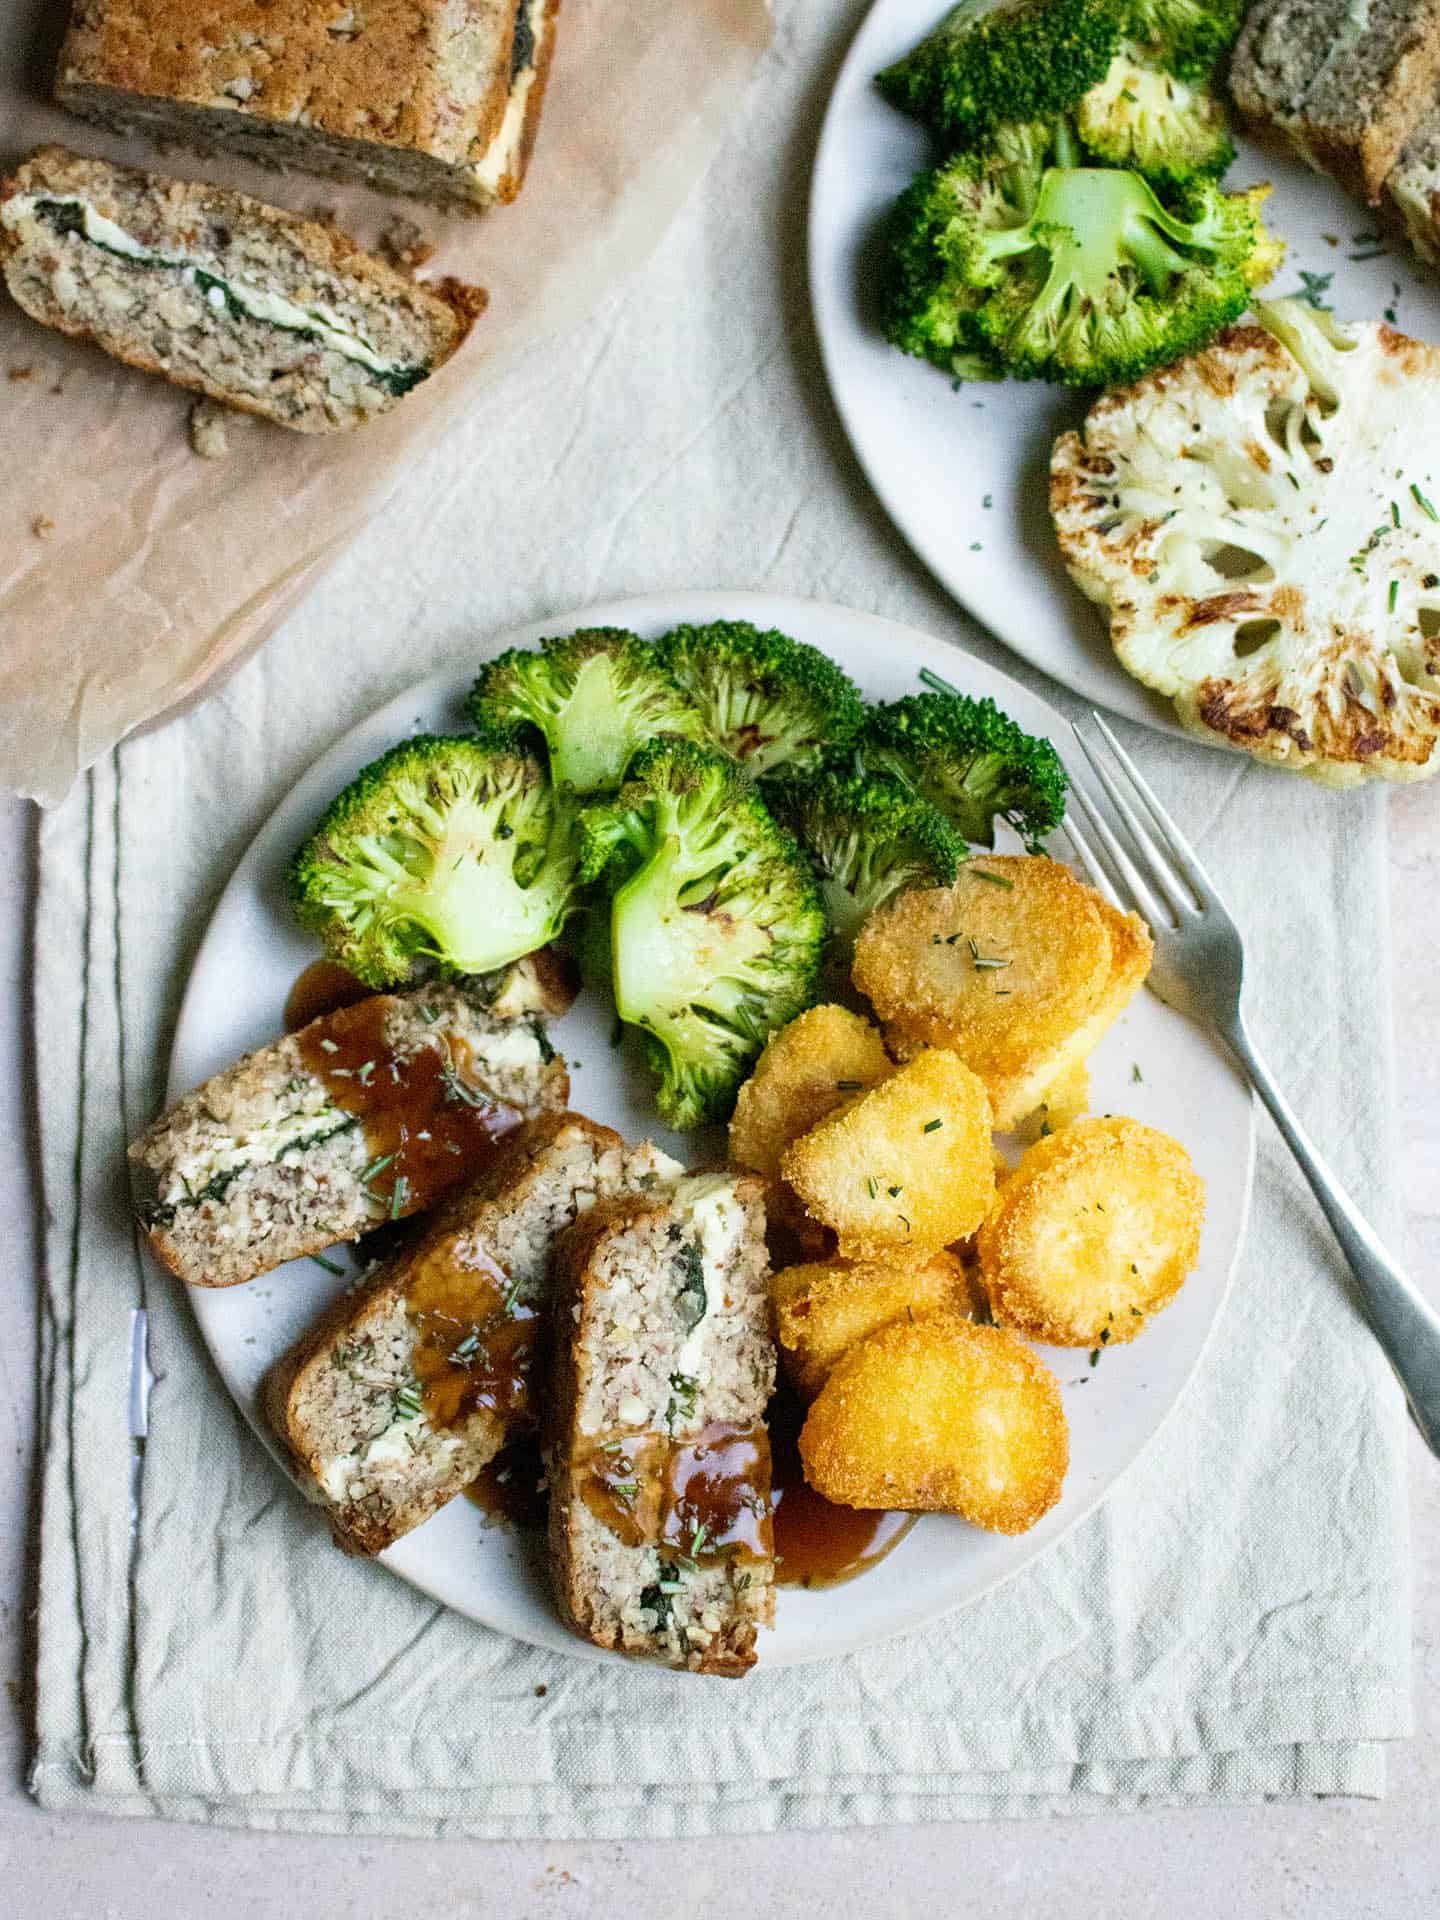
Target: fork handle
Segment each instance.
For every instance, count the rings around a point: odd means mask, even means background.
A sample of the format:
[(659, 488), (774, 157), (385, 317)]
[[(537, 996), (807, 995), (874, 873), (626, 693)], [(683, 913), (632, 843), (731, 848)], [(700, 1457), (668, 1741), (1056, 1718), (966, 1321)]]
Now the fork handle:
[(1370, 1324), (1405, 1393), (1413, 1420), (1431, 1451), (1440, 1456), (1440, 1316), (1399, 1268), (1317, 1151), (1254, 1046), (1239, 1014), (1224, 1038), (1272, 1116), (1326, 1216), (1353, 1272)]

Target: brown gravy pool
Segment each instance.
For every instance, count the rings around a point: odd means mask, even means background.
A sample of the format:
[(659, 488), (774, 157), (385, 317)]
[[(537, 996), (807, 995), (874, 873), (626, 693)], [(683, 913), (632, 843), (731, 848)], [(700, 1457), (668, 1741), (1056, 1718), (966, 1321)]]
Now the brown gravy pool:
[(777, 1585), (813, 1589), (838, 1585), (864, 1574), (886, 1557), (912, 1529), (918, 1516), (907, 1512), (858, 1510), (829, 1502), (805, 1483), (798, 1450), (798, 1438), (805, 1410), (783, 1386), (769, 1408)]
[(513, 1439), (465, 1490), (465, 1496), (485, 1514), (487, 1524), (501, 1524), (524, 1530), (541, 1530), (546, 1525), (547, 1509), (543, 1464), (538, 1436), (532, 1433)]
[(323, 958), (309, 964), (292, 984), (284, 1006), (284, 1032), (292, 1034), (319, 1017), (357, 1003), (374, 992), (342, 966)]
[[(838, 1585), (867, 1572), (887, 1556), (909, 1532), (918, 1517), (912, 1513), (860, 1511), (831, 1504), (803, 1482), (796, 1442), (804, 1411), (782, 1390), (769, 1411), (774, 1497), (773, 1523), (779, 1585), (813, 1589)], [(538, 1442), (532, 1434), (512, 1441), (467, 1491), (467, 1496), (493, 1522), (537, 1530), (546, 1524), (546, 1500)]]

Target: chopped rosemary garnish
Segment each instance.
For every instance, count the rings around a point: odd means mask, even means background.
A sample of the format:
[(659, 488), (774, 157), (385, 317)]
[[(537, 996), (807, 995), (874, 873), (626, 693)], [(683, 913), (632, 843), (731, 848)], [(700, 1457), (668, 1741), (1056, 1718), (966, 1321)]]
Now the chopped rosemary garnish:
[(408, 1199), (409, 1185), (407, 1178), (402, 1174), (396, 1178), (390, 1198), (390, 1220), (399, 1219)]
[(333, 1054), (339, 1051), (339, 1047), (337, 1043), (327, 1037), (321, 1037), (320, 1044), (322, 1050), (329, 1054)]
[(1392, 613), (1396, 610), (1399, 586), (1399, 580), (1392, 578), (1388, 584), (1387, 605), (1387, 610)]
[(1411, 483), (1410, 491), (1416, 502), (1432, 521), (1440, 519), (1440, 515), (1432, 503), (1416, 483)]
[(320, 1254), (311, 1254), (310, 1259), (328, 1273), (338, 1277), (343, 1277), (345, 1270), (342, 1266), (328, 1259)]
[(836, 1090), (844, 1092), (863, 1090), (863, 1082), (855, 1080), (844, 1080), (835, 1082)]
[(397, 1156), (395, 1151), (373, 1160), (361, 1173), (360, 1182), (362, 1186), (368, 1186), (374, 1178), (392, 1164)]
[(940, 1129), (943, 1124), (942, 1118), (936, 1117), (925, 1123), (922, 1129), (923, 1134), (928, 1134)]
[(413, 1381), (407, 1383), (395, 1393), (393, 1401), (393, 1417), (398, 1420), (408, 1420), (418, 1417), (423, 1410), (423, 1395), (419, 1384)]
[(440, 1070), (440, 1079), (445, 1089), (446, 1098), (458, 1101), (473, 1108), (485, 1108), (493, 1105), (489, 1097), (463, 1080), (451, 1062), (447, 1062)]
[(1014, 890), (1014, 881), (1006, 876), (995, 874), (978, 867), (972, 867), (971, 871), (976, 878), (988, 884), (1007, 890)]

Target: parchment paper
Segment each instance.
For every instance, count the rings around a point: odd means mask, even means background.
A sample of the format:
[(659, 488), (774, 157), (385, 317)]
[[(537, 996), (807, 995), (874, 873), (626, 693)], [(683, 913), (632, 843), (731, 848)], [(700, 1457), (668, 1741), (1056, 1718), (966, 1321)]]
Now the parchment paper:
[(67, 10), (64, 0), (13, 0), (0, 7), (0, 158), (7, 168), (40, 141), (235, 186), (297, 211), (334, 208), (342, 225), (368, 246), (398, 213), (415, 219), (438, 248), (424, 274), (452, 273), (488, 288), (491, 304), (458, 358), (390, 415), (352, 434), (314, 439), (234, 415), (227, 458), (204, 461), (191, 451), (186, 423), (192, 397), (34, 324), (0, 290), (0, 783), (51, 804), (122, 736), (193, 699), (261, 642), (383, 501), (402, 470), (518, 351), (579, 322), (597, 298), (649, 252), (705, 165), (770, 34), (763, 0), (565, 0), (536, 151), (519, 201), (480, 215), (448, 214), (331, 181), (117, 139), (63, 114), (48, 97)]

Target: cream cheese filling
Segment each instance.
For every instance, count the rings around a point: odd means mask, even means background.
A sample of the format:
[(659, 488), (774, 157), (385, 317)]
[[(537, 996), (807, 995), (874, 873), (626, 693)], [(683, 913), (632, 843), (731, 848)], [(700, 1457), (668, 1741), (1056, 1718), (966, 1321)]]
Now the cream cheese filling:
[(675, 1372), (702, 1383), (709, 1378), (708, 1350), (716, 1316), (724, 1304), (726, 1272), (742, 1241), (746, 1223), (745, 1211), (737, 1196), (734, 1178), (723, 1174), (690, 1176), (677, 1183), (676, 1202), (688, 1211), (690, 1224), (699, 1242), (705, 1301), (703, 1313), (686, 1337), (676, 1357)]
[(528, 100), (539, 70), (544, 42), (550, 30), (550, 8), (545, 0), (530, 0), (528, 15), (532, 41), (530, 63), (514, 78), (502, 121), (485, 154), (472, 170), (477, 185), (487, 193), (497, 194), (505, 177), (512, 171), (522, 143)]
[(425, 368), (380, 354), (331, 309), (320, 303), (303, 305), (245, 279), (219, 274), (184, 254), (168, 254), (146, 246), (75, 193), (13, 195), (0, 209), (0, 222), (13, 229), (27, 216), (39, 216), (51, 209), (75, 210), (83, 239), (114, 254), (146, 266), (178, 269), (186, 280), (200, 289), (213, 309), (236, 309), (244, 316), (286, 331), (308, 335), (326, 348), (388, 380), (424, 378)]

